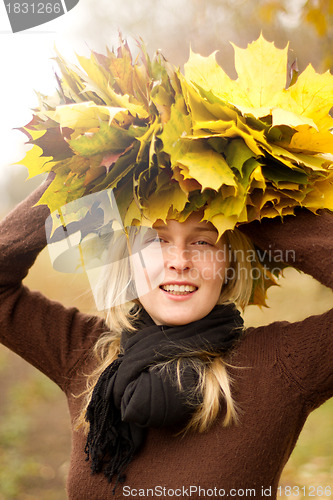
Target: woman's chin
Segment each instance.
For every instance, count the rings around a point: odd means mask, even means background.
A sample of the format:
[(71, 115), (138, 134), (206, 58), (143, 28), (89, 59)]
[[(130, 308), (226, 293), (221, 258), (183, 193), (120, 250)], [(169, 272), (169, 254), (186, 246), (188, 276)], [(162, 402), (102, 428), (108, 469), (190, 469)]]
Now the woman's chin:
[[(158, 324), (162, 324), (172, 326), (179, 326), (187, 324), (202, 318), (207, 314), (205, 313), (201, 314), (198, 308), (192, 307), (186, 307), (184, 303), (177, 303), (183, 305), (180, 307), (163, 307), (161, 311), (159, 311), (158, 316), (154, 321)], [(153, 312), (151, 315), (148, 310), (147, 312), (153, 317)]]
[(214, 306), (216, 302), (214, 300), (214, 293), (207, 297), (207, 294), (203, 294), (200, 288), (191, 293), (170, 293), (160, 288), (156, 289), (140, 298), (140, 302), (156, 324), (174, 326), (187, 324), (200, 319), (207, 315)]

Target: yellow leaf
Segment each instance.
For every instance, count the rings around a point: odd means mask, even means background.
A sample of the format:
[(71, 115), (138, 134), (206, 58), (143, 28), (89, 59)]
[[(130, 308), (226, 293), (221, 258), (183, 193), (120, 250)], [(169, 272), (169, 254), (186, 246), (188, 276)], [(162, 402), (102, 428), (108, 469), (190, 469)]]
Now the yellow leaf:
[(167, 189), (160, 189), (151, 195), (146, 202), (146, 205), (143, 212), (145, 217), (146, 218), (153, 223), (159, 219), (166, 223), (169, 212), (173, 210), (180, 213), (183, 210), (188, 199), (186, 194), (181, 189), (178, 184), (174, 183), (169, 185)]
[(130, 54), (124, 52), (122, 57), (115, 58), (111, 58), (109, 67), (123, 95), (124, 94), (133, 94), (133, 68)]
[(266, 203), (271, 202), (269, 203), (275, 204), (280, 202), (280, 194), (276, 191), (272, 189), (268, 189), (264, 192), (260, 206), (260, 209), (262, 209)]
[(142, 212), (139, 206), (138, 207), (138, 203), (134, 198), (133, 200), (130, 204), (126, 212), (124, 220), (124, 226), (126, 227), (134, 225), (134, 221), (140, 221), (142, 218)]
[(112, 99), (113, 103), (128, 110), (135, 118), (136, 114), (139, 118), (145, 118), (149, 117), (149, 114), (145, 108), (140, 104), (131, 101), (129, 95), (122, 95), (118, 94), (113, 90), (111, 86), (108, 86), (108, 94)]
[[(185, 179), (192, 178), (198, 181), (203, 189), (208, 188), (218, 190), (221, 185), (224, 184), (235, 186), (236, 184), (235, 177), (231, 169), (223, 157), (223, 156), (217, 153), (213, 150), (190, 144), (188, 152), (182, 156), (179, 156), (177, 164), (180, 168)], [(187, 169), (181, 169), (184, 165)]]
[(75, 176), (72, 178), (72, 182), (68, 183), (68, 176), (66, 172), (68, 168), (64, 168), (62, 172), (58, 174), (43, 194), (41, 198), (38, 202), (38, 205), (47, 204), (51, 212), (51, 213), (60, 208), (67, 203), (82, 196), (85, 190), (83, 186), (84, 178), (83, 176), (79, 178), (80, 177)]
[(83, 91), (84, 87), (82, 79), (80, 74), (80, 70), (75, 66), (66, 62), (55, 47), (55, 51), (57, 55), (55, 59), (62, 73), (63, 78), (62, 81), (62, 86), (67, 96), (71, 98), (75, 103), (78, 99), (81, 103), (82, 97), (81, 95), (79, 100), (78, 95)]
[(155, 122), (151, 124), (147, 131), (141, 136), (137, 138), (140, 143), (140, 146), (138, 154), (137, 159), (138, 162), (142, 160), (142, 156), (143, 156), (146, 145), (151, 143), (153, 138), (158, 131), (159, 131), (161, 126), (159, 122), (156, 120)]
[(100, 106), (91, 101), (87, 102), (58, 106), (55, 111), (48, 112), (47, 115), (54, 120), (59, 123), (62, 128), (67, 127), (75, 129), (88, 130), (99, 126), (101, 121), (106, 121), (110, 124), (115, 117), (121, 112), (126, 110), (125, 108), (115, 107)]
[(113, 105), (112, 99), (111, 99), (108, 94), (110, 74), (105, 75), (101, 66), (96, 62), (96, 56), (92, 53), (90, 58), (83, 57), (76, 54), (76, 56), (81, 66), (87, 74), (86, 76), (77, 69), (76, 68), (76, 72), (81, 75), (82, 79), (86, 85), (86, 90), (88, 89), (94, 91), (103, 98), (107, 105)]
[(280, 215), (283, 217), (289, 215), (294, 215), (295, 213), (294, 211), (294, 207), (285, 207), (283, 208), (282, 209)]
[(319, 133), (311, 127), (305, 126), (301, 126), (303, 127), (298, 127), (297, 132), (293, 136), (290, 142), (289, 148), (304, 153), (308, 152), (313, 153), (325, 151), (327, 153), (333, 153), (333, 134), (330, 132), (325, 132)]
[(237, 216), (237, 221), (244, 207), (245, 197), (245, 191), (239, 185), (239, 194), (236, 196), (231, 196), (225, 199), (220, 196), (216, 196), (210, 203), (205, 212), (205, 217), (208, 217), (210, 219), (217, 214), (220, 214), (226, 217), (230, 217)]
[(163, 150), (170, 155), (172, 164), (176, 164), (179, 157), (187, 151), (188, 147), (181, 139), (192, 133), (191, 124), (191, 117), (183, 112), (182, 105), (182, 99), (176, 101), (171, 108), (171, 113), (169, 121), (163, 126), (163, 131), (159, 136), (163, 143)]
[[(106, 73), (105, 69), (98, 64), (95, 54), (92, 54), (90, 59), (76, 55), (80, 64), (87, 74), (86, 76), (77, 69), (76, 72), (80, 75), (85, 84), (84, 90), (93, 92), (102, 97), (107, 104), (113, 106), (115, 105), (126, 108), (133, 116), (137, 115), (141, 118), (147, 118), (148, 114), (144, 107), (133, 98), (130, 99), (128, 93), (133, 92), (132, 83), (132, 75), (129, 74), (129, 68), (133, 69), (129, 59), (115, 59), (110, 61), (110, 71)], [(110, 84), (110, 77), (112, 85), (116, 80), (123, 94), (116, 93)]]
[(234, 106), (244, 115), (242, 116), (251, 115), (256, 119), (260, 118), (265, 117), (271, 114), (272, 107), (264, 107), (256, 108), (252, 106), (246, 106), (240, 105), (235, 103)]
[[(217, 120), (214, 122), (197, 122), (193, 128), (195, 128), (193, 136), (189, 135), (186, 139), (204, 139), (213, 137), (232, 138), (237, 138), (241, 137), (254, 154), (258, 156), (262, 154), (262, 150), (260, 149), (263, 145), (267, 150), (271, 149), (265, 137), (265, 132), (250, 128), (237, 117), (236, 121), (225, 122), (221, 120)], [(197, 127), (203, 127), (200, 129)]]
[(203, 220), (207, 220), (213, 224), (217, 230), (218, 232), (218, 238), (219, 238), (228, 230), (233, 230), (237, 222), (237, 216), (233, 216), (227, 217), (218, 213), (215, 215), (213, 215), (208, 218), (205, 212)]
[(200, 121), (211, 121), (217, 118), (225, 121), (237, 119), (237, 113), (235, 109), (232, 109), (232, 105), (223, 104), (220, 102), (214, 102), (212, 103), (201, 97), (197, 89), (194, 88), (192, 84), (189, 83), (182, 77), (182, 86), (185, 99), (188, 108), (189, 108), (193, 122)]
[(331, 172), (325, 179), (316, 181), (314, 184), (313, 189), (305, 198), (303, 203), (306, 207), (315, 211), (322, 208), (325, 208), (333, 211), (333, 172)]
[(23, 165), (27, 168), (29, 173), (28, 178), (29, 179), (42, 173), (49, 172), (52, 168), (57, 162), (53, 162), (53, 157), (49, 157), (41, 156), (43, 151), (39, 146), (34, 145), (26, 154), (24, 158), (16, 163)]
[(247, 146), (253, 151), (255, 155), (261, 155), (263, 151), (259, 148), (263, 145), (269, 146), (266, 140), (264, 135), (264, 131), (258, 131), (249, 127), (244, 124), (238, 119), (237, 122), (225, 132), (222, 136), (231, 138), (238, 137), (242, 137)]
[(326, 158), (321, 157), (312, 155), (308, 155), (301, 152), (292, 152), (287, 149), (290, 145), (285, 145), (285, 147), (280, 147), (279, 145), (271, 144), (271, 154), (275, 157), (280, 161), (292, 169), (299, 169), (298, 165), (304, 165), (316, 171), (324, 171), (326, 170), (325, 166), (327, 162)]
[[(218, 133), (222, 133), (231, 128), (235, 123), (233, 120), (228, 121), (220, 120), (211, 120), (209, 121), (197, 121), (193, 122), (193, 129), (194, 131), (201, 130), (209, 130), (209, 132)], [(212, 135), (213, 134), (209, 134), (205, 133), (207, 134), (194, 134), (198, 137), (208, 137)]]
[(333, 119), (330, 117), (329, 112), (333, 105), (333, 76), (328, 72), (321, 74), (317, 73), (311, 65), (309, 65), (299, 77), (295, 84), (288, 89), (284, 91), (283, 97), (280, 102), (281, 107), (299, 115), (312, 119), (317, 126), (319, 130), (329, 130), (333, 125)]
[(161, 86), (158, 86), (156, 91), (152, 94), (151, 98), (157, 109), (161, 120), (162, 124), (166, 123), (170, 118), (171, 111), (171, 107), (173, 103), (173, 96), (168, 92)]
[(235, 83), (224, 71), (217, 63), (215, 57), (216, 51), (207, 57), (204, 57), (195, 53), (191, 50), (188, 62), (184, 64), (185, 77), (186, 79), (208, 91), (212, 91), (217, 96), (223, 99), (228, 99), (235, 90)]
[(291, 127), (295, 127), (306, 124), (318, 130), (318, 127), (312, 119), (305, 116), (302, 116), (291, 111), (280, 108), (272, 108), (272, 126), (285, 125)]
[(46, 130), (31, 130), (31, 129), (28, 131), (31, 136), (33, 141), (40, 139), (44, 134), (45, 136)]
[[(238, 76), (237, 83), (244, 100), (244, 105), (247, 101), (252, 107), (257, 108), (274, 105), (278, 100), (281, 91), (285, 88), (286, 82), (286, 72), (288, 56), (288, 46), (282, 50), (275, 47), (274, 43), (267, 42), (261, 34), (258, 39), (250, 44), (246, 49), (241, 49), (233, 44), (235, 52), (235, 65)], [(237, 103), (242, 105), (242, 102)]]
[(266, 185), (265, 179), (263, 175), (262, 170), (260, 166), (257, 166), (254, 170), (251, 175), (251, 188), (264, 189), (265, 189)]
[[(192, 191), (198, 190), (202, 191), (202, 186), (194, 179), (190, 178), (188, 168), (184, 166), (183, 165), (182, 170), (177, 166), (176, 165), (173, 169), (173, 177), (178, 183), (181, 188), (187, 195)], [(184, 177), (186, 176), (187, 178)]]

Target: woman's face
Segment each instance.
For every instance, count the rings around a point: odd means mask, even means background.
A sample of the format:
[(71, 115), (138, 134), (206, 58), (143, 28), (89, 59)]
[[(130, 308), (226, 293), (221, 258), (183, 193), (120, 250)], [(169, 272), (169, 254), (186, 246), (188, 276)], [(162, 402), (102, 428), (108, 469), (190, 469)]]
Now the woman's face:
[[(189, 323), (202, 318), (208, 314), (216, 304), (219, 298), (226, 268), (223, 237), (217, 242), (218, 233), (212, 224), (207, 222), (201, 222), (201, 214), (192, 214), (186, 221), (181, 223), (175, 220), (168, 220), (166, 224), (159, 222), (155, 224), (154, 228), (157, 232), (163, 258), (164, 274), (161, 284), (147, 293), (139, 297), (140, 302), (156, 324), (181, 325)], [(155, 266), (152, 259), (152, 267)]]

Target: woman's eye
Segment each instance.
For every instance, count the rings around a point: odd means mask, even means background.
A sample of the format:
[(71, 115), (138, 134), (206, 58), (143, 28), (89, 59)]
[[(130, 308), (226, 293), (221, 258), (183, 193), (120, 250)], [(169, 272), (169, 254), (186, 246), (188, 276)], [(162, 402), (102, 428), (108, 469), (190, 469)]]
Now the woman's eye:
[(155, 236), (157, 237), (152, 238), (146, 242), (149, 244), (152, 243), (162, 243), (166, 241), (162, 238), (158, 236)]
[(209, 246), (212, 245), (208, 242), (203, 240), (198, 240), (200, 241), (197, 241), (193, 244), (198, 245), (205, 245)]

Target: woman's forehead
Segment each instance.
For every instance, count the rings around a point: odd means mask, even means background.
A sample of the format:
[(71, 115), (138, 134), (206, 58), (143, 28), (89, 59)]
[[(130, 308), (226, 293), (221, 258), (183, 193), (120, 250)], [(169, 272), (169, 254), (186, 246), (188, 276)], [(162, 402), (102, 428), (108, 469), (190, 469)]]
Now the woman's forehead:
[(197, 230), (211, 231), (217, 233), (215, 226), (210, 222), (202, 220), (203, 214), (199, 212), (193, 212), (185, 221), (181, 222), (175, 219), (167, 219), (166, 223), (160, 220), (153, 224), (153, 228), (157, 230), (170, 230), (178, 228), (180, 229)]

